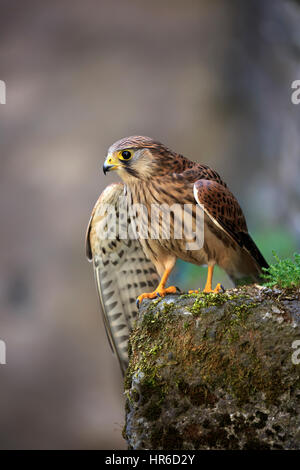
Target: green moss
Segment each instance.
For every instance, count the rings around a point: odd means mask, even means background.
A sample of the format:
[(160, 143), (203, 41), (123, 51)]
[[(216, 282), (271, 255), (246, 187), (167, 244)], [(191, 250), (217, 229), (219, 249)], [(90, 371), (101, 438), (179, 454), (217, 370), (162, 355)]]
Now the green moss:
[(167, 321), (170, 321), (171, 317), (170, 316), (174, 311), (174, 303), (168, 303), (164, 302), (161, 309), (157, 309), (157, 304), (163, 299), (161, 299), (152, 302), (147, 310), (147, 312), (143, 315), (142, 320), (141, 327), (149, 332), (153, 333), (163, 328)]
[(273, 250), (273, 255), (276, 261), (276, 263), (270, 265), (268, 269), (262, 268), (264, 269), (264, 273), (262, 277), (266, 280), (265, 285), (269, 287), (278, 286), (284, 288), (291, 288), (300, 286), (300, 254), (295, 252), (294, 256), (294, 260), (289, 258), (280, 260), (277, 254)]
[(198, 315), (200, 313), (202, 309), (213, 306), (217, 306), (222, 305), (226, 302), (227, 298), (228, 297), (223, 294), (217, 294), (211, 293), (207, 294), (201, 293), (202, 294), (197, 294), (196, 300), (190, 310), (194, 315)]
[[(247, 288), (223, 294), (193, 294), (178, 297), (176, 304), (164, 302), (162, 298), (152, 302), (140, 319), (130, 338), (131, 358), (125, 381), (125, 385), (133, 407), (138, 399), (143, 409), (143, 417), (153, 422), (163, 415), (166, 397), (173, 393), (170, 387), (176, 388), (177, 402), (174, 398), (174, 408), (179, 403), (183, 408), (186, 403), (196, 407), (212, 408), (219, 399), (217, 395), (220, 391), (234, 397), (239, 405), (249, 403), (258, 392), (264, 395), (266, 403), (276, 404), (279, 396), (288, 388), (282, 377), (282, 368), (270, 367), (266, 357), (261, 331), (256, 327), (255, 313), (259, 307), (259, 300), (252, 301)], [(158, 432), (156, 428), (152, 437), (154, 447), (162, 445), (163, 438), (166, 450), (173, 440), (178, 449), (182, 444), (181, 437), (175, 429), (168, 429), (167, 422)], [(217, 434), (217, 428), (215, 434), (211, 429), (207, 441), (220, 443), (225, 437)], [(133, 376), (138, 382), (138, 397), (131, 387)], [(228, 442), (228, 446), (235, 448), (236, 442)], [(264, 422), (260, 419), (257, 426), (262, 426)], [(186, 314), (187, 309), (191, 311), (191, 315)], [(184, 308), (185, 316), (180, 313)], [(201, 445), (206, 445), (204, 440)]]
[(242, 298), (248, 298), (244, 293), (240, 294), (230, 293), (201, 293), (199, 294), (189, 294), (190, 296), (195, 297), (195, 301), (193, 305), (190, 309), (191, 313), (196, 316), (203, 313), (203, 309), (206, 309), (210, 307), (217, 307), (223, 305), (229, 301), (230, 301)]
[(263, 392), (266, 397), (266, 401), (275, 403), (278, 394), (278, 390), (282, 390), (282, 383), (279, 369), (270, 369), (266, 364), (264, 358), (261, 354), (260, 334), (256, 330), (251, 328), (251, 323), (248, 318), (252, 310), (258, 305), (254, 303), (243, 303), (238, 305), (228, 305), (217, 331), (216, 339), (213, 343), (208, 339), (204, 339), (196, 350), (195, 355), (201, 366), (201, 370), (200, 377), (209, 385), (214, 389), (219, 386), (225, 386), (226, 391), (233, 395), (240, 403), (245, 403), (249, 401), (251, 396), (258, 391)]
[(255, 308), (259, 304), (252, 302), (244, 302), (240, 304), (230, 304), (230, 306), (227, 310), (227, 314), (225, 316), (223, 321), (224, 327), (223, 333), (227, 339), (231, 343), (237, 341), (239, 337), (241, 328), (245, 328), (247, 319), (251, 312), (251, 309)]
[[(161, 364), (157, 362), (157, 356), (163, 347), (163, 339), (161, 335), (162, 331), (165, 331), (175, 318), (173, 313), (174, 305), (165, 303), (161, 310), (154, 311), (152, 304), (144, 315), (141, 321), (132, 334), (130, 340), (131, 356), (131, 360), (125, 376), (125, 389), (129, 390), (132, 382), (132, 377), (138, 370), (140, 390), (143, 404), (151, 400), (152, 405), (149, 408), (149, 416), (157, 416), (160, 412), (159, 408), (164, 399), (166, 391), (166, 384), (162, 379), (160, 373)], [(157, 305), (161, 299), (155, 302), (155, 308)]]

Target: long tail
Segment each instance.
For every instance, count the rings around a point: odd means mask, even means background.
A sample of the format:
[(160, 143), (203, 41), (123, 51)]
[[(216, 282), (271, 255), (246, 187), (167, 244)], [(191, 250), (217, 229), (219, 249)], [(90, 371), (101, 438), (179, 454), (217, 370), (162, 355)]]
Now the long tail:
[(246, 233), (242, 232), (244, 233), (240, 233), (241, 240), (244, 247), (254, 259), (262, 270), (262, 268), (269, 268), (269, 266), (267, 262), (260, 251), (255, 243), (249, 234), (250, 233)]
[(251, 237), (248, 233), (243, 232), (239, 233), (239, 237), (244, 254), (242, 257), (239, 271), (245, 274), (241, 276), (230, 273), (230, 276), (235, 285), (241, 285), (250, 283), (254, 281), (258, 283), (263, 282), (262, 273), (263, 275), (263, 268), (268, 268), (269, 266), (267, 262), (257, 246)]

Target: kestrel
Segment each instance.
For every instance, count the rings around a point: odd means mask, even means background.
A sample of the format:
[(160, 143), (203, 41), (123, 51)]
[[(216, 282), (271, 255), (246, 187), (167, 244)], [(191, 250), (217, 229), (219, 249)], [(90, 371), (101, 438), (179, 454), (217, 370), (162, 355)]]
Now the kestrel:
[[(223, 289), (219, 283), (213, 290), (212, 281), (214, 266), (219, 265), (235, 283), (242, 278), (250, 278), (254, 281), (259, 281), (263, 268), (269, 266), (249, 234), (245, 218), (238, 202), (218, 173), (207, 166), (190, 160), (174, 152), (159, 142), (145, 136), (133, 136), (119, 140), (110, 147), (103, 166), (103, 172), (116, 171), (124, 183), (111, 184), (103, 191), (93, 210), (87, 230), (86, 245), (88, 258), (93, 261), (96, 283), (101, 301), (106, 329), (111, 345), (118, 357), (123, 373), (127, 365), (127, 344), (130, 331), (137, 312), (136, 299), (138, 304), (145, 298), (151, 298), (177, 292), (174, 286), (166, 287), (167, 280), (178, 258), (197, 265), (208, 265), (208, 272), (204, 292), (219, 292)], [(170, 229), (166, 236), (163, 217), (155, 217), (150, 221), (154, 226), (155, 238), (149, 227), (152, 207), (174, 207), (188, 207), (193, 231), (197, 228), (196, 214), (198, 209), (202, 209), (204, 234), (203, 242), (198, 249), (189, 249), (187, 237), (184, 230), (181, 237), (175, 236), (176, 213), (170, 212)], [(104, 238), (101, 224), (111, 208), (115, 209), (115, 224), (117, 228), (112, 237)], [(133, 221), (138, 222), (138, 232), (135, 237), (128, 238), (121, 236), (120, 231)], [(129, 208), (137, 207), (127, 219), (120, 211), (120, 196)]]

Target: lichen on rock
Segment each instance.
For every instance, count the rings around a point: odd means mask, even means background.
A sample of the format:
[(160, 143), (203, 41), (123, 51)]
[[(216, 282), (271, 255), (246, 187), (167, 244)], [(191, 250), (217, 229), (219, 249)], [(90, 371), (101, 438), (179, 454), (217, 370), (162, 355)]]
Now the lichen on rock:
[(300, 383), (299, 379), (300, 365), (292, 362), (292, 343), (300, 338), (299, 319), (299, 290), (285, 291), (255, 286), (249, 286), (217, 294), (171, 295), (159, 300), (143, 300), (136, 326), (130, 337), (130, 360), (125, 379), (126, 407), (126, 420), (124, 435), (131, 449), (297, 449), (300, 443), (299, 418)]

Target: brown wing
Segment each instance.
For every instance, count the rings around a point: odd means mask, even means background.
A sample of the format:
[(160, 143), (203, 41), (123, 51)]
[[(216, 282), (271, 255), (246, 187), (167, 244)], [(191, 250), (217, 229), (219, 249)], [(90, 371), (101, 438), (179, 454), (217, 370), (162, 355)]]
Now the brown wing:
[[(93, 261), (93, 265), (96, 284), (102, 308), (103, 320), (110, 345), (117, 356), (123, 373), (125, 372), (127, 366), (128, 354), (127, 350), (128, 338), (137, 314), (136, 298), (142, 292), (152, 292), (160, 281), (152, 261), (147, 259), (138, 240), (120, 239), (118, 235), (119, 219), (118, 203), (125, 186), (121, 183), (108, 186), (102, 193), (93, 210), (86, 234), (86, 251), (88, 259)], [(116, 215), (116, 231), (114, 239), (102, 237), (104, 227), (103, 220), (108, 216), (107, 209), (108, 205), (113, 208)]]
[(246, 249), (260, 267), (268, 267), (267, 263), (252, 239), (249, 235), (245, 218), (237, 200), (227, 187), (215, 181), (211, 180), (200, 179), (194, 183), (194, 196), (198, 204), (202, 205), (205, 212), (216, 225), (222, 230), (234, 241), (242, 248)]
[(191, 162), (187, 159), (188, 163), (184, 163), (189, 167), (180, 173), (184, 178), (186, 180), (194, 183), (199, 180), (207, 180), (214, 181), (226, 188), (227, 187), (226, 183), (222, 180), (220, 176), (216, 171), (205, 165), (199, 163)]

